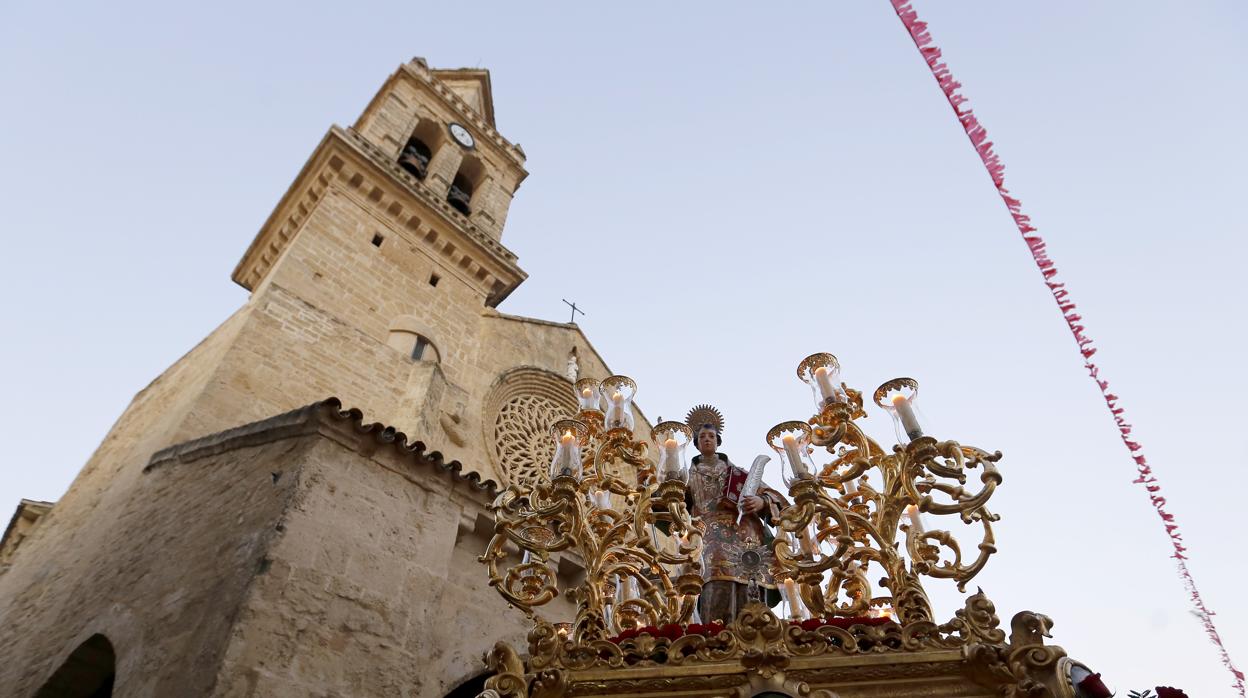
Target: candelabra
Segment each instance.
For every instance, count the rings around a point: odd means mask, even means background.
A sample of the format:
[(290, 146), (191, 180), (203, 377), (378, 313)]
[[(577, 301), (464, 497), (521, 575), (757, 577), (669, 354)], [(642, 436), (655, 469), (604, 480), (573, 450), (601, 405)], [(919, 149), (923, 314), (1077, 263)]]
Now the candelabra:
[[(840, 364), (832, 354), (820, 353), (805, 358), (797, 368), (798, 376), (812, 387), (817, 411), (807, 422), (795, 421), (780, 423), (768, 433), (768, 442), (790, 468), (793, 478), (785, 478), (793, 504), (782, 512), (774, 549), (781, 576), (796, 581), (801, 600), (814, 614), (824, 616), (856, 616), (892, 612), (902, 624), (933, 622), (931, 604), (919, 580), (920, 576), (954, 579), (961, 591), (996, 551), (991, 523), (999, 519), (985, 507), (1002, 478), (994, 465), (1002, 455), (925, 435), (916, 412), (917, 381), (903, 377), (885, 382), (873, 393), (873, 402), (893, 417), (900, 443), (887, 453), (857, 425), (865, 416), (862, 394), (839, 381)], [(979, 525), (981, 534), (976, 557), (965, 561), (962, 547), (950, 531), (925, 529), (920, 515), (957, 516), (963, 524)], [(873, 562), (883, 568), (887, 595), (874, 595), (867, 570)], [(821, 467), (814, 465), (811, 454), (817, 447), (828, 452), (832, 460)], [(978, 468), (981, 488), (971, 492), (965, 487), (969, 473)]]
[[(511, 486), (494, 500), (495, 534), (480, 560), (488, 566), (491, 586), (532, 618), (527, 661), (502, 641), (485, 658), (494, 673), (481, 696), (512, 698), (552, 698), (569, 695), (784, 695), (831, 698), (841, 689), (863, 696), (979, 695), (985, 690), (1013, 698), (1076, 698), (1091, 672), (1056, 646), (1044, 645), (1053, 621), (1043, 614), (1022, 610), (1011, 619), (1008, 637), (988, 596), (978, 591), (945, 623), (937, 623), (921, 577), (952, 579), (962, 591), (996, 551), (988, 502), (1002, 479), (995, 466), (1001, 455), (928, 435), (916, 407), (918, 381), (905, 377), (884, 382), (870, 400), (893, 418), (899, 442), (888, 452), (859, 427), (866, 415), (863, 394), (840, 381), (838, 359), (822, 352), (803, 359), (796, 373), (813, 391), (815, 410), (811, 419), (778, 423), (765, 438), (787, 469), (784, 478), (790, 500), (771, 521), (781, 534), (767, 547), (742, 548), (732, 563), (752, 581), (767, 571), (789, 603), (789, 617), (784, 619), (759, 600), (754, 580), (745, 605), (730, 623), (690, 624), (703, 584), (703, 524), (688, 512), (684, 450), (694, 434), (686, 423), (660, 422), (644, 442), (635, 436), (632, 403), (637, 384), (623, 376), (576, 382), (579, 413), (550, 426), (554, 450), (548, 478), (526, 487)], [(585, 581), (562, 591), (576, 604), (575, 620), (562, 628), (536, 613), (561, 593), (551, 556), (566, 550), (584, 565)], [(952, 517), (976, 531), (977, 552), (970, 556), (951, 531), (924, 527), (923, 517)], [(876, 593), (871, 580), (877, 578), (885, 593)]]
[[(572, 551), (585, 566), (585, 582), (565, 591), (578, 605), (570, 630), (572, 642), (583, 646), (629, 628), (690, 621), (702, 586), (701, 533), (685, 507), (686, 486), (680, 475), (684, 449), (693, 436), (688, 426), (679, 422), (662, 422), (652, 429), (650, 442), (660, 447), (657, 471), (647, 458), (648, 443), (635, 438), (632, 399), (637, 384), (625, 376), (612, 376), (600, 382), (584, 378), (575, 384), (580, 409), (575, 418), (556, 421), (549, 430), (556, 447), (548, 478), (529, 487), (510, 486), (491, 504), (496, 518), (495, 534), (480, 560), (487, 565), (491, 583), (506, 600), (546, 627), (553, 627), (544, 619), (537, 619), (536, 609), (556, 599), (559, 593), (557, 573), (550, 567), (552, 553)], [(520, 563), (502, 569), (515, 559), (508, 549), (514, 546), (521, 550)]]

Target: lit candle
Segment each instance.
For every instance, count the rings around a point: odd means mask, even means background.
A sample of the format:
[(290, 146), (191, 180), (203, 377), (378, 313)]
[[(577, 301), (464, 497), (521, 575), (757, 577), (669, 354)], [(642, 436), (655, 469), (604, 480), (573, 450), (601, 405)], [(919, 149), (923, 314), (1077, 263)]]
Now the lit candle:
[(679, 475), (681, 465), (678, 451), (679, 445), (675, 438), (669, 438), (664, 441), (664, 447), (666, 459), (666, 470), (668, 478)]
[(582, 390), (582, 397), (587, 400), (592, 397), (592, 389), (587, 387)]
[(561, 455), (557, 471), (554, 475), (563, 475), (565, 470), (572, 474), (575, 470), (573, 462), (575, 443), (573, 434), (571, 430), (566, 430), (564, 434), (560, 437), (560, 444), (559, 446)]
[(910, 522), (912, 530), (915, 534), (922, 534), (925, 530), (923, 526), (920, 513), (918, 507), (915, 505), (910, 505), (905, 509)]
[(837, 401), (839, 395), (832, 383), (829, 376), (830, 372), (828, 368), (824, 366), (820, 366), (814, 370), (814, 376), (816, 380), (819, 391), (824, 402), (831, 400)]
[(625, 583), (624, 599), (625, 601), (638, 598), (640, 594), (637, 581), (634, 577), (630, 576), (626, 578)]
[(607, 416), (608, 428), (617, 428), (623, 426), (624, 422), (623, 411), (623, 395), (617, 391), (611, 397), (611, 405), (609, 408)]
[(912, 405), (907, 397), (903, 395), (896, 395), (892, 401), (893, 405), (901, 422), (903, 430), (911, 441), (923, 436), (923, 434)]
[(782, 444), (793, 471), (795, 477), (801, 478), (809, 475), (809, 471), (802, 459), (796, 439), (792, 434), (785, 434), (782, 438)]

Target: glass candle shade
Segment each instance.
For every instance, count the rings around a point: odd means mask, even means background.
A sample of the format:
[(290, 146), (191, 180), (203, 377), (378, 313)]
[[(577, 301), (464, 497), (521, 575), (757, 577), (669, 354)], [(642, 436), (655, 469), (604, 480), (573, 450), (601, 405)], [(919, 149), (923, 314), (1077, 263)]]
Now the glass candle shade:
[(652, 442), (658, 450), (659, 455), (658, 470), (664, 479), (682, 478), (686, 467), (685, 452), (688, 445), (692, 440), (692, 431), (690, 427), (682, 422), (674, 421), (664, 421), (655, 426), (652, 430), (651, 435)]
[(795, 478), (810, 477), (813, 464), (808, 453), (808, 449), (811, 439), (811, 429), (807, 423), (799, 421), (788, 421), (777, 425), (770, 430), (767, 436), (767, 442), (772, 448), (790, 468)]
[(580, 481), (582, 474), (581, 445), (587, 439), (588, 429), (584, 423), (577, 420), (565, 419), (556, 421), (550, 428), (550, 433), (555, 445), (555, 451), (550, 468), (550, 475), (551, 479), (561, 476), (571, 475)]
[(848, 398), (841, 386), (840, 369), (839, 362), (835, 356), (828, 353), (817, 353), (804, 358), (797, 368), (797, 376), (810, 387), (816, 404), (816, 410), (820, 412), (828, 401), (843, 402)]
[(637, 389), (636, 383), (626, 376), (616, 375), (603, 380), (600, 387), (601, 393), (606, 401), (606, 410), (604, 420), (606, 430), (622, 428), (632, 430), (634, 426), (634, 418), (632, 412), (632, 401)]
[(601, 402), (600, 381), (592, 378), (582, 378), (576, 381), (574, 389), (579, 411), (601, 411)]
[(908, 443), (924, 435), (915, 407), (918, 391), (918, 382), (911, 378), (902, 377), (885, 382), (874, 392), (874, 402), (892, 416), (897, 433), (898, 443)]

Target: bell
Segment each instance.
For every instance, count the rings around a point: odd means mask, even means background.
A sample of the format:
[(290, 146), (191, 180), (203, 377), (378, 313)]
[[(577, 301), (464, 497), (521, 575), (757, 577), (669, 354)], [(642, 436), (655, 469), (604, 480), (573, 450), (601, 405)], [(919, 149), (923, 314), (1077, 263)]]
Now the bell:
[(469, 204), (470, 198), (468, 194), (456, 186), (452, 185), (448, 190), (447, 199), (448, 203), (458, 211), (466, 216), (470, 214)]
[(429, 159), (421, 154), (415, 148), (408, 146), (400, 156), (399, 163), (402, 168), (419, 179), (424, 179), (427, 173), (427, 168)]

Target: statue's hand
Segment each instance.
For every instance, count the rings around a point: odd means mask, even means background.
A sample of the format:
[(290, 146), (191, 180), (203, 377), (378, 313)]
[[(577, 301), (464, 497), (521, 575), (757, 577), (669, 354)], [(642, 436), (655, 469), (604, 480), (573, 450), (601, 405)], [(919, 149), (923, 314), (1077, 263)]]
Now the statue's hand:
[(764, 498), (757, 496), (751, 496), (744, 498), (742, 507), (745, 512), (749, 514), (756, 514), (764, 509), (765, 503)]

